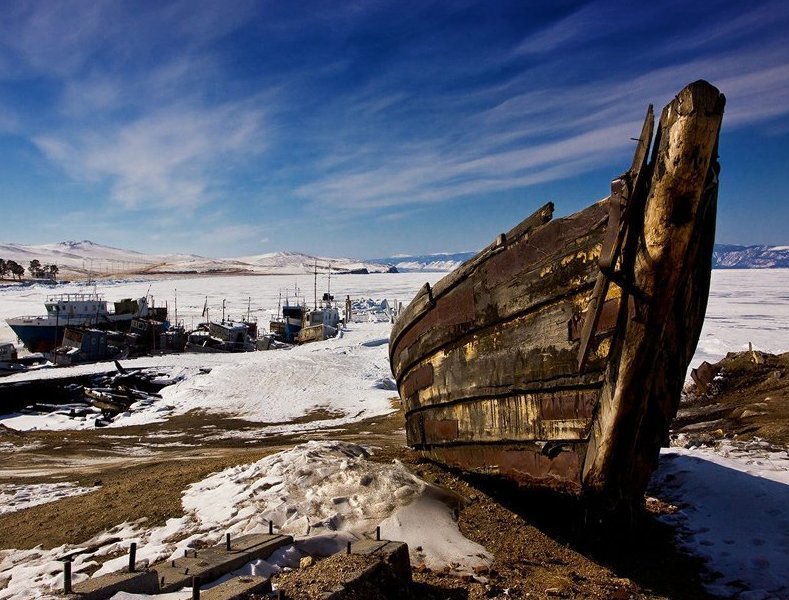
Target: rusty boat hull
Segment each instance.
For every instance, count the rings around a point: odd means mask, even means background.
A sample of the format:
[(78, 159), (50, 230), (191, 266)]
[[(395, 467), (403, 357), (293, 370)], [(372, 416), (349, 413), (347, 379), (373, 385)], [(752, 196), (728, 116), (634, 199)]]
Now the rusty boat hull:
[(649, 109), (631, 168), (612, 184), (612, 195), (568, 217), (553, 219), (553, 204), (547, 204), (433, 286), (425, 284), (394, 325), (390, 339), (390, 361), (405, 411), (407, 443), (435, 461), (471, 472), (504, 476), (521, 484), (584, 496), (611, 511), (640, 501), (675, 412), (685, 375), (701, 330), (709, 287), (717, 192), (717, 143), (725, 98), (716, 89), (703, 81), (688, 85), (663, 111), (650, 155), (654, 119)]

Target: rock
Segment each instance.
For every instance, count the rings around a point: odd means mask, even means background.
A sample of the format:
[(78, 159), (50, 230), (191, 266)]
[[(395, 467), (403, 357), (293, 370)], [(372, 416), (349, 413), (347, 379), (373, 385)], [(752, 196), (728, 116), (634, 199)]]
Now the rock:
[(300, 559), (299, 568), (301, 569), (305, 569), (310, 567), (314, 565), (315, 561), (313, 557), (308, 555), (309, 556), (305, 556)]

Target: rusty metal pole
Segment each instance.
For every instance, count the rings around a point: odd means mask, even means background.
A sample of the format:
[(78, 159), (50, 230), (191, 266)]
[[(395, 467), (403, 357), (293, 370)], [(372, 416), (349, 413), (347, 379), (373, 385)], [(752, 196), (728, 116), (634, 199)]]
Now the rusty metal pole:
[(351, 547), (352, 545), (350, 541), (348, 541), (347, 544), (347, 554), (351, 555)]
[(129, 565), (128, 570), (131, 574), (131, 572), (135, 572), (136, 560), (136, 555), (137, 543), (133, 541), (130, 546), (129, 559)]
[(226, 550), (229, 551), (231, 550), (231, 538), (230, 533), (227, 533), (226, 536)]
[(269, 520), (269, 535), (273, 535), (273, 521), (271, 520)]
[(63, 588), (64, 594), (69, 594), (72, 592), (71, 569), (71, 558), (64, 560), (64, 577)]
[(376, 541), (380, 541), (381, 537), (380, 536), (380, 526), (377, 526), (376, 529)]
[(192, 600), (200, 600), (200, 585), (201, 581), (199, 576), (192, 576)]

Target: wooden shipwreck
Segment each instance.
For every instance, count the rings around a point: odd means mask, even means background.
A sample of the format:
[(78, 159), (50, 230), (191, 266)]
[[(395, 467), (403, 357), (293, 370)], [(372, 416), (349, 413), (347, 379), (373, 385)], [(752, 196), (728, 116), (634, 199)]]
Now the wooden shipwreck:
[(676, 410), (687, 367), (699, 338), (707, 303), (715, 225), (718, 177), (717, 146), (725, 99), (716, 88), (700, 80), (684, 88), (662, 112), (650, 157), (654, 118), (650, 105), (630, 170), (613, 181), (611, 196), (571, 216), (552, 220), (553, 204), (545, 205), (435, 285), (425, 284), (394, 325), (390, 341), (390, 362), (405, 409), (407, 442), (431, 459), (472, 472), (500, 475), (528, 485), (581, 495), (602, 510), (631, 509), (643, 500), (643, 493)]

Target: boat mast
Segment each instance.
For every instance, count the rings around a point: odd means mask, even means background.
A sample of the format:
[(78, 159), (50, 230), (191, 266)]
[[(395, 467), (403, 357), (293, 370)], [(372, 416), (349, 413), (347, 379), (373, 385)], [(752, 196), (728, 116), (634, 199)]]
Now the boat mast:
[(314, 261), (314, 310), (317, 310), (317, 257)]

